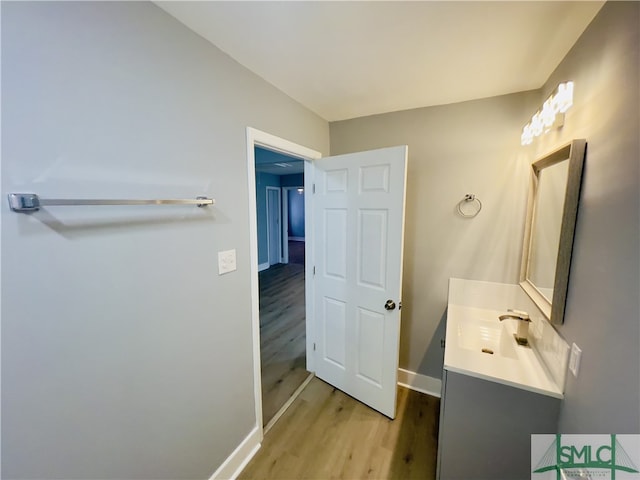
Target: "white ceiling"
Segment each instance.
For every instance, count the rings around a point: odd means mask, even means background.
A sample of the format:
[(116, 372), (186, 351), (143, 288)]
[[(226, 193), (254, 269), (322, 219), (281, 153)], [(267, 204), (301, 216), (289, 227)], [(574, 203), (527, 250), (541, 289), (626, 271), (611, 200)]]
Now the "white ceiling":
[(333, 121), (413, 108), (451, 103), (540, 88), (602, 6), (603, 1), (499, 2), (471, 1), (355, 1), (261, 1), (255, 2), (233, 1), (156, 1), (159, 6), (252, 71), (328, 121)]
[(255, 171), (258, 172), (267, 173), (280, 176), (294, 174), (304, 173), (304, 160), (297, 159), (260, 147), (255, 147)]

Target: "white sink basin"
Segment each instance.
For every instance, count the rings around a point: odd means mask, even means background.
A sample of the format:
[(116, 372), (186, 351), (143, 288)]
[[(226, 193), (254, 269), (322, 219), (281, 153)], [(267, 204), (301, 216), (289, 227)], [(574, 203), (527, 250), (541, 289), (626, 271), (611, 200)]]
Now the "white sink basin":
[(496, 318), (495, 322), (465, 319), (461, 319), (457, 324), (457, 332), (456, 339), (459, 347), (468, 350), (487, 356), (504, 357), (515, 359), (517, 358), (516, 348), (518, 347), (512, 334), (508, 332), (501, 322)]
[(500, 322), (498, 318), (504, 311), (465, 306), (449, 303), (447, 313), (446, 344), (444, 360), (444, 368), (451, 371), (555, 397), (562, 398), (562, 390), (555, 382), (539, 359), (534, 347), (517, 346), (514, 336), (517, 326), (516, 320), (507, 320)]

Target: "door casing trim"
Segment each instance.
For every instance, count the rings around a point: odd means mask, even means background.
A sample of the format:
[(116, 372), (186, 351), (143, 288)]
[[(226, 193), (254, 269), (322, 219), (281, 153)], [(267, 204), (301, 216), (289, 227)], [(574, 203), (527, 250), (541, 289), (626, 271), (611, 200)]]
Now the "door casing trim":
[[(280, 187), (267, 186), (266, 191), (267, 226), (267, 255), (269, 266), (270, 266), (276, 263), (281, 263), (283, 258), (283, 242), (284, 240), (282, 230), (283, 221), (282, 208), (283, 203), (282, 196), (282, 188)], [(278, 238), (278, 248), (276, 262), (272, 264), (271, 251), (272, 246), (271, 243), (271, 237), (273, 226), (270, 221), (271, 219), (271, 206), (269, 198), (269, 191), (276, 191), (277, 193), (278, 202), (276, 214), (280, 225), (275, 232)]]
[[(249, 210), (250, 258), (252, 332), (255, 410), (256, 422), (260, 443), (264, 435), (263, 426), (260, 345), (259, 304), (258, 266), (257, 223), (255, 169), (255, 147), (259, 146), (280, 153), (305, 160), (305, 172), (304, 187), (306, 191), (310, 191), (313, 180), (313, 161), (322, 157), (321, 153), (276, 136), (248, 126), (246, 130), (247, 146), (247, 158)], [(309, 240), (313, 239), (312, 195), (305, 195), (305, 230), (306, 234), (305, 277), (306, 344), (306, 367), (309, 372), (315, 372), (314, 352), (313, 348), (315, 337), (315, 324), (313, 314), (313, 267), (312, 263), (313, 253), (313, 243)]]

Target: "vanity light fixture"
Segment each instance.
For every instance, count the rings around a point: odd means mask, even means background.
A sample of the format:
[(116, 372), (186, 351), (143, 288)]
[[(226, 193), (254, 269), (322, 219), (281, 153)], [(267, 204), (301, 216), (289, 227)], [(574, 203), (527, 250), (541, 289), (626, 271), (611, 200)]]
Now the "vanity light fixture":
[(542, 134), (547, 132), (553, 128), (557, 128), (563, 125), (565, 112), (573, 105), (573, 82), (560, 83), (555, 91), (544, 103), (542, 108), (538, 110), (531, 120), (523, 129), (521, 137), (521, 145), (528, 145), (532, 143), (534, 138)]
[(298, 194), (302, 195), (304, 192), (304, 188), (297, 188), (297, 190)]

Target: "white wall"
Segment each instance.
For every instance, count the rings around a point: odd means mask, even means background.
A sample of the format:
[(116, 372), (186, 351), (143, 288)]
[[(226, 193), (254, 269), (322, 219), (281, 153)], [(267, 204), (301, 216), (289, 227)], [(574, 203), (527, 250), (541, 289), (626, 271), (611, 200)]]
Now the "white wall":
[(558, 331), (570, 343), (575, 342), (583, 351), (579, 377), (568, 374), (565, 399), (560, 416), (560, 431), (568, 433), (640, 433), (640, 310), (638, 298), (640, 291), (640, 32), (640, 4), (636, 2), (608, 2), (543, 87), (540, 102), (562, 81), (571, 80), (575, 82), (574, 106), (568, 111), (563, 129), (539, 138), (533, 145), (536, 157), (574, 138), (585, 138), (588, 144), (575, 238), (564, 324)]
[[(154, 5), (135, 2), (2, 2), (2, 195), (15, 191), (37, 192), (44, 197), (189, 197), (206, 194), (217, 199), (215, 208), (177, 207), (117, 207), (49, 208), (32, 215), (11, 213), (2, 201), (2, 472), (5, 478), (208, 478), (255, 426), (250, 301), (249, 228), (245, 127), (249, 125), (326, 153), (328, 149), (328, 124), (255, 76)], [(238, 271), (217, 276), (217, 250), (237, 249)]]
[[(441, 378), (443, 355), (440, 341), (445, 335), (444, 324), (447, 302), (448, 279), (452, 277), (506, 283), (518, 283), (528, 182), (528, 165), (519, 144), (521, 126), (525, 124), (538, 94), (529, 92), (448, 105), (410, 110), (331, 123), (331, 154), (338, 154), (402, 144), (408, 144), (408, 174), (400, 367), (434, 377)], [(476, 218), (462, 218), (456, 212), (456, 205), (468, 193), (474, 193), (484, 206)]]

